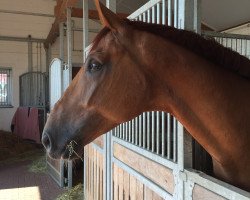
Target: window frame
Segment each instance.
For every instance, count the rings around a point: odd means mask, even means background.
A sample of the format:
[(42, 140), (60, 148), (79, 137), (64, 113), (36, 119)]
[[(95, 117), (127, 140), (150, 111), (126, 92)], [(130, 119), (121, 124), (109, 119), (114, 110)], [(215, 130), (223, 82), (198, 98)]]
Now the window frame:
[[(13, 71), (11, 67), (8, 67), (0, 66), (0, 74), (2, 74), (6, 73), (7, 75), (7, 90), (6, 101), (1, 101), (1, 98), (0, 101), (0, 108), (11, 108), (13, 107), (12, 103), (13, 91), (12, 83), (13, 79), (13, 75), (12, 73)], [(0, 98), (3, 93), (1, 90), (3, 90), (3, 89), (0, 90)]]

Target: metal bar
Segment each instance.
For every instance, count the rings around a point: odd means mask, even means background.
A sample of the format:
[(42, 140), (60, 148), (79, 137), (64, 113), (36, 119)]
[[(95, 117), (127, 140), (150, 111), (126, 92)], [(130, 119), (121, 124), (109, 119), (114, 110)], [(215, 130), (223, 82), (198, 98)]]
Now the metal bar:
[(132, 142), (134, 145), (135, 141), (135, 119), (132, 119)]
[(236, 42), (236, 46), (235, 51), (238, 51), (238, 39), (236, 39), (235, 42)]
[(172, 0), (168, 0), (168, 25), (171, 26), (172, 26)]
[(125, 130), (125, 123), (123, 123), (122, 126), (122, 137), (125, 141), (125, 133), (126, 135)]
[(249, 55), (248, 54), (248, 49), (247, 40), (245, 40), (245, 56)]
[(174, 27), (177, 28), (178, 28), (179, 13), (178, 12), (179, 8), (178, 10), (178, 0), (174, 0)]
[(138, 117), (136, 117), (135, 120), (135, 144), (138, 145)]
[(131, 168), (127, 165), (119, 160), (113, 157), (113, 162), (116, 164), (128, 173), (135, 177), (136, 177), (136, 179), (142, 182), (142, 183), (153, 191), (164, 199), (172, 199), (172, 195), (167, 192), (161, 187), (157, 185), (157, 184), (153, 182), (149, 179), (142, 175), (132, 168)]
[(83, 20), (82, 18), (83, 24), (83, 62), (85, 62), (87, 54), (86, 56), (85, 52), (86, 54), (86, 48), (88, 47), (89, 43), (89, 26), (88, 22), (89, 24), (89, 20), (88, 16), (89, 14), (88, 12), (89, 8), (88, 1), (83, 1)]
[(146, 113), (144, 112), (142, 116), (143, 124), (143, 129), (142, 132), (143, 130), (142, 136), (143, 134), (143, 148), (146, 148)]
[(143, 22), (146, 22), (146, 13), (144, 11), (143, 16)]
[(151, 21), (151, 14), (149, 9), (147, 12), (147, 23), (150, 23)]
[[(85, 30), (82, 28), (76, 27), (72, 27), (72, 31), (81, 32)], [(100, 29), (88, 29), (88, 32), (99, 33), (100, 31)], [(64, 26), (64, 30), (67, 30), (66, 26), (65, 28)]]
[(120, 123), (119, 128), (119, 138), (122, 138), (122, 125)]
[(62, 95), (64, 91), (64, 87), (62, 86), (64, 86), (63, 82), (64, 82), (63, 70), (64, 66), (64, 23), (60, 23), (59, 26), (59, 46), (60, 44), (59, 49), (60, 47), (59, 52), (59, 54), (61, 62), (61, 95)]
[(162, 155), (164, 158), (165, 154), (165, 113), (164, 112), (160, 113), (163, 114), (161, 116), (162, 120), (161, 118), (161, 122), (162, 128), (161, 126), (162, 141)]
[(60, 187), (64, 187), (64, 160), (62, 159), (60, 159), (59, 163), (60, 161), (60, 173), (59, 171), (60, 175), (60, 178), (59, 183)]
[(154, 152), (155, 150), (155, 113), (153, 110), (151, 113), (152, 115), (152, 119), (151, 117), (152, 122), (151, 120), (152, 125), (151, 129), (152, 135), (152, 147), (151, 151)]
[(128, 129), (129, 133), (129, 142), (131, 142), (131, 121), (129, 121), (128, 124), (128, 128), (129, 130)]
[(10, 100), (11, 90), (10, 85), (11, 79), (10, 81), (11, 77), (10, 74), (10, 70), (7, 70), (6, 68), (7, 80), (7, 89), (6, 93), (7, 92), (6, 99), (5, 103), (6, 101), (6, 105), (10, 105)]
[(157, 17), (156, 22), (158, 24), (160, 24), (160, 3), (157, 3), (157, 7), (156, 5), (157, 9), (156, 13)]
[(39, 59), (38, 61), (39, 54), (38, 43), (36, 43), (36, 52), (37, 50), (36, 54), (37, 52), (36, 58), (37, 70), (35, 71), (39, 71), (38, 66)]
[(72, 161), (70, 160), (66, 163), (68, 163), (68, 168), (67, 166), (68, 170), (68, 188), (71, 188), (72, 186), (72, 172), (73, 170), (72, 165)]
[(242, 38), (240, 41), (241, 41), (240, 45), (241, 43), (241, 56), (243, 53), (243, 48), (242, 43), (243, 45), (242, 40), (243, 42)]
[(99, 165), (100, 165), (98, 157), (96, 155), (96, 160), (97, 160), (96, 164), (97, 168), (97, 176), (96, 181), (97, 185), (96, 192), (96, 199), (99, 199), (99, 185), (100, 187), (99, 181), (100, 183), (99, 176)]
[(34, 16), (45, 17), (49, 17), (54, 18), (55, 16), (50, 14), (36, 13), (30, 12), (26, 12), (20, 11), (10, 10), (0, 9), (0, 13), (13, 14), (28, 15)]
[(126, 122), (125, 125), (125, 136), (126, 134), (125, 140), (128, 141), (128, 133), (129, 135), (128, 130), (128, 122)]
[(176, 162), (177, 161), (177, 157), (176, 152), (177, 154), (177, 147), (176, 149), (177, 144), (176, 139), (177, 128), (176, 125), (177, 127), (176, 122), (176, 120), (173, 116), (173, 161)]
[(72, 30), (71, 13), (71, 8), (67, 8), (67, 50), (68, 64), (69, 74), (68, 73), (69, 80), (69, 84), (72, 80)]
[(152, 23), (155, 23), (155, 6), (153, 6), (152, 9)]
[(160, 119), (160, 114), (158, 110), (156, 113), (156, 153), (159, 154), (160, 142), (160, 120), (159, 117)]
[(106, 150), (105, 155), (106, 153), (105, 160), (106, 166), (105, 164), (106, 172), (105, 170), (106, 175), (106, 179), (103, 180), (106, 180), (106, 190), (105, 195), (107, 200), (109, 199), (113, 199), (111, 198), (112, 188), (111, 186), (113, 185), (112, 182), (112, 163), (113, 149), (112, 135), (111, 131), (106, 134), (106, 143), (105, 148)]
[(194, 11), (193, 22), (194, 20), (193, 24), (194, 22), (193, 26), (194, 24), (194, 29), (196, 32), (196, 33), (200, 34), (201, 32), (201, 0), (194, 0), (194, 4), (193, 9), (194, 7), (193, 13)]
[(150, 112), (147, 112), (147, 148), (149, 151), (150, 147)]
[(141, 148), (142, 144), (142, 115), (139, 115), (139, 145)]
[(117, 136), (117, 127), (115, 127), (114, 130), (114, 136)]
[(171, 131), (171, 120), (170, 122), (171, 118), (171, 117), (169, 113), (167, 113), (167, 159), (170, 159), (171, 147), (170, 149), (171, 145), (170, 147), (171, 143), (171, 139), (170, 135)]
[(165, 25), (166, 23), (166, 6), (165, 1), (167, 0), (162, 0), (162, 24)]
[(0, 36), (0, 40), (6, 41), (10, 41), (25, 42), (37, 42), (44, 43), (45, 41), (44, 39), (32, 38), (17, 37), (5, 36)]
[(139, 21), (142, 21), (142, 15), (139, 15)]
[(33, 60), (32, 45), (32, 41), (30, 40), (31, 38), (30, 34), (28, 38), (29, 39), (28, 42), (28, 71), (31, 72), (33, 71)]
[(42, 45), (43, 44), (39, 43), (39, 48), (40, 52), (39, 50), (40, 57), (40, 61), (39, 66), (40, 64), (40, 71), (44, 71), (42, 69)]

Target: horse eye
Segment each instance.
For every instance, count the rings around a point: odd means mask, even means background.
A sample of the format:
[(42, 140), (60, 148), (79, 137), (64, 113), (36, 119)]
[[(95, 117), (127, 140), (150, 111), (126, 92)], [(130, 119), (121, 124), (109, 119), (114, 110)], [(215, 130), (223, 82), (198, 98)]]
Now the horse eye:
[(101, 64), (98, 62), (94, 60), (95, 61), (90, 61), (89, 65), (88, 66), (88, 71), (93, 72), (98, 71), (102, 69), (102, 64)]

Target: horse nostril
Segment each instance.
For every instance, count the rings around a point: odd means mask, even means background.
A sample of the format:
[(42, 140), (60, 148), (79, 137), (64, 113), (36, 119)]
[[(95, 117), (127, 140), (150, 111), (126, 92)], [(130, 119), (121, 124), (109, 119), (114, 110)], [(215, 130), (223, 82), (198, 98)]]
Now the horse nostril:
[(42, 138), (42, 143), (47, 151), (49, 151), (51, 148), (51, 140), (48, 134), (47, 133), (43, 133)]

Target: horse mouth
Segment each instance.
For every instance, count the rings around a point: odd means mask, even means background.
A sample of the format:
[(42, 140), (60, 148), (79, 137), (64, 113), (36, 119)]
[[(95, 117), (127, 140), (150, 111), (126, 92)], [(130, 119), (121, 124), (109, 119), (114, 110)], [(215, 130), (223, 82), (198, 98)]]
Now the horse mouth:
[(80, 146), (76, 146), (72, 145), (72, 142), (65, 145), (65, 147), (63, 149), (54, 151), (47, 152), (47, 154), (50, 158), (55, 159), (72, 160), (77, 159), (81, 159), (82, 161), (83, 150)]
[(70, 160), (79, 159), (83, 160), (82, 158), (83, 152), (83, 148), (77, 144), (78, 143), (73, 140), (71, 141), (66, 145), (61, 154), (61, 159)]

